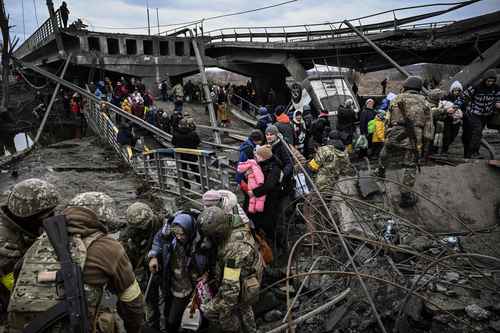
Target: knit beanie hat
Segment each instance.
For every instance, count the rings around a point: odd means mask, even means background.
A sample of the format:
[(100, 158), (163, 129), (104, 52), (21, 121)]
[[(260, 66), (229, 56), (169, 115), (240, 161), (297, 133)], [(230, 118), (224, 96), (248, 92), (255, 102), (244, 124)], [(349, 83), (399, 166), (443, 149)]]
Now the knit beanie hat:
[(210, 190), (206, 192), (205, 192), (202, 197), (202, 202), (204, 206), (208, 207), (216, 205), (220, 204), (218, 203), (223, 199), (222, 195), (219, 191), (215, 190)]
[(279, 133), (279, 132), (278, 128), (274, 125), (268, 125), (265, 131), (265, 134), (272, 133), (270, 134), (278, 135)]
[(273, 154), (272, 155), (272, 150), (270, 146), (269, 145), (265, 145), (260, 147), (256, 150), (255, 154), (259, 156), (263, 161), (267, 160), (271, 158)]
[(484, 80), (489, 79), (495, 79), (496, 81), (497, 75), (495, 69), (489, 69), (483, 74), (483, 78)]

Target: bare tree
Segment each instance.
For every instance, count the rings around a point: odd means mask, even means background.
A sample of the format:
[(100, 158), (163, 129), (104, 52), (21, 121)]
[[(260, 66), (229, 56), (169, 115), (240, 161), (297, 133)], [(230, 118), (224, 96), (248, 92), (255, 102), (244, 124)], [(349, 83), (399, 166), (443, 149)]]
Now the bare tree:
[(18, 41), (16, 37), (11, 43), (9, 31), (11, 27), (9, 25), (9, 17), (6, 13), (4, 4), (4, 0), (0, 0), (0, 28), (2, 35), (2, 45), (1, 43), (2, 51), (2, 94), (0, 106), (0, 114), (6, 112), (7, 112), (8, 101), (9, 95), (9, 85), (10, 63), (10, 59), (14, 48)]

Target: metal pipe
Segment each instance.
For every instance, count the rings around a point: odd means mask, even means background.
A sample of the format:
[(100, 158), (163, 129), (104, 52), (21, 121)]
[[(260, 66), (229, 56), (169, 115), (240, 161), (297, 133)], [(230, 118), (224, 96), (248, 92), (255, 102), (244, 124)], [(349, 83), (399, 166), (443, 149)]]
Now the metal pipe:
[[(332, 214), (329, 208), (321, 194), (316, 185), (304, 168), (304, 167), (293, 153), (289, 146), (286, 142), (282, 140), (283, 145), (286, 147), (287, 151), (291, 154), (293, 159), (298, 163), (299, 167), (304, 174), (307, 179), (311, 184), (313, 191), (317, 194), (322, 206), (326, 209), (326, 212), (330, 221), (332, 221), (332, 224), (335, 230), (338, 234), (339, 239), (343, 249), (348, 258), (349, 262), (352, 267), (354, 272), (369, 303), (380, 329), (384, 333), (388, 333), (383, 323), (373, 300), (353, 258), (353, 257), (343, 235)], [(287, 305), (289, 305), (289, 300), (287, 296)], [(287, 277), (290, 273), (287, 269)], [(291, 319), (291, 316), (288, 318)], [(288, 280), (287, 283), (288, 286)]]
[[(306, 320), (328, 309), (345, 298), (351, 291), (349, 287), (330, 301), (322, 305), (308, 313), (296, 319), (292, 323), (293, 326), (297, 325)], [(287, 329), (289, 324), (283, 324), (267, 332), (268, 333), (274, 333), (281, 332)]]
[[(55, 101), (57, 94), (59, 91), (60, 87), (60, 83), (58, 82), (51, 97), (51, 99), (47, 108), (44, 116), (41, 123), (36, 135), (33, 145), (34, 146), (37, 144), (42, 132), (44, 128), (50, 112)], [(67, 58), (61, 73), (59, 77), (61, 79), (63, 78), (65, 74), (72, 57), (71, 53)]]
[[(197, 39), (194, 35), (191, 29), (186, 28), (179, 32), (185, 32), (189, 33), (192, 40), (192, 44), (202, 81), (202, 85), (205, 97), (205, 102), (209, 112), (210, 120), (212, 127), (217, 128), (217, 123), (215, 115), (215, 112), (211, 98), (210, 93), (208, 86), (208, 81), (205, 73), (205, 69), (201, 55), (198, 46)], [(215, 129), (213, 130), (215, 142), (217, 144), (222, 144), (221, 139), (218, 131)]]
[[(386, 53), (381, 49), (372, 41), (367, 37), (360, 31), (349, 22), (350, 21), (345, 20), (344, 23), (350, 28), (361, 38), (367, 43), (378, 53), (391, 63), (400, 73), (406, 77), (413, 75), (410, 73), (395, 61)], [(424, 87), (422, 87), (422, 91), (426, 94), (430, 91)]]

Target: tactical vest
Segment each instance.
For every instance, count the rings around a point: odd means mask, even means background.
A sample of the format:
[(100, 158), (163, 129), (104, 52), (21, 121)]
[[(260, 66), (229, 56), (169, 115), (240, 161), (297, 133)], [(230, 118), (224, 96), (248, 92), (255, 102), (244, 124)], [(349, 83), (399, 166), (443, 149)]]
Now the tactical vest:
[[(240, 300), (245, 303), (252, 304), (258, 300), (258, 295), (265, 265), (264, 261), (257, 244), (250, 231), (248, 225), (242, 223), (239, 215), (234, 213), (233, 212), (232, 217), (233, 230), (229, 239), (220, 250), (222, 250), (219, 254), (219, 258), (226, 258), (226, 246), (229, 244), (238, 242), (243, 243), (253, 248), (254, 260), (251, 267), (246, 267), (242, 272), (240, 279)], [(222, 266), (226, 265), (222, 262)]]
[[(12, 294), (8, 310), (9, 314), (8, 320), (10, 333), (14, 333), (21, 332), (24, 326), (62, 300), (64, 295), (64, 291), (62, 287), (57, 286), (55, 281), (45, 282), (40, 282), (42, 276), (47, 275), (47, 272), (57, 272), (60, 268), (60, 263), (45, 231), (30, 248), (26, 253), (22, 268)], [(87, 256), (87, 250), (93, 242), (104, 235), (98, 232), (82, 239), (79, 234), (70, 236), (70, 251), (73, 261), (81, 266), (82, 272), (84, 267)], [(103, 286), (93, 286), (85, 284), (84, 286), (90, 318), (92, 321), (94, 311), (90, 311), (99, 307), (103, 292)], [(62, 324), (55, 324), (49, 333), (62, 332), (66, 332)]]
[(408, 118), (413, 124), (415, 127), (424, 128), (427, 121), (430, 117), (430, 109), (428, 105), (424, 96), (417, 93), (406, 92), (399, 95), (391, 102), (390, 111), (390, 126), (404, 126), (405, 122), (405, 118), (403, 117), (402, 113), (397, 106), (399, 102), (403, 102), (405, 105), (406, 114)]

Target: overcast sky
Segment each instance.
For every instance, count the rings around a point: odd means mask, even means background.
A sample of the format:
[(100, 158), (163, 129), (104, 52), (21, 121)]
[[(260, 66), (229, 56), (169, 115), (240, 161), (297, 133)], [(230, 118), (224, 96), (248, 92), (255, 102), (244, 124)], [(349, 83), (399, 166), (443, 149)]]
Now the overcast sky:
[[(287, 0), (147, 0), (66, 0), (70, 13), (70, 22), (80, 17), (89, 26), (89, 30), (144, 34), (148, 32), (146, 28), (136, 29), (124, 29), (116, 30), (107, 28), (143, 27), (147, 27), (146, 3), (149, 2), (151, 25), (156, 25), (156, 8), (158, 8), (160, 25), (164, 25), (195, 20), (203, 18), (252, 9), (280, 3)], [(285, 25), (316, 23), (354, 18), (396, 8), (426, 4), (434, 2), (430, 0), (300, 0), (277, 7), (247, 14), (208, 21), (204, 26), (205, 31), (223, 27)], [(45, 0), (6, 0), (6, 9), (11, 18), (11, 25), (15, 25), (12, 32), (23, 41), (25, 32), (27, 37), (43, 22), (48, 18), (48, 12)], [(447, 20), (456, 20), (500, 10), (500, 0), (483, 0), (477, 3), (448, 14), (432, 19), (436, 21)], [(445, 7), (435, 7), (415, 10), (410, 10), (397, 14), (399, 18)], [(54, 0), (54, 5), (57, 10), (62, 1)], [(392, 14), (381, 18), (382, 19), (392, 19)], [(158, 28), (152, 27), (152, 33), (156, 33)], [(161, 32), (171, 27), (161, 27)]]

